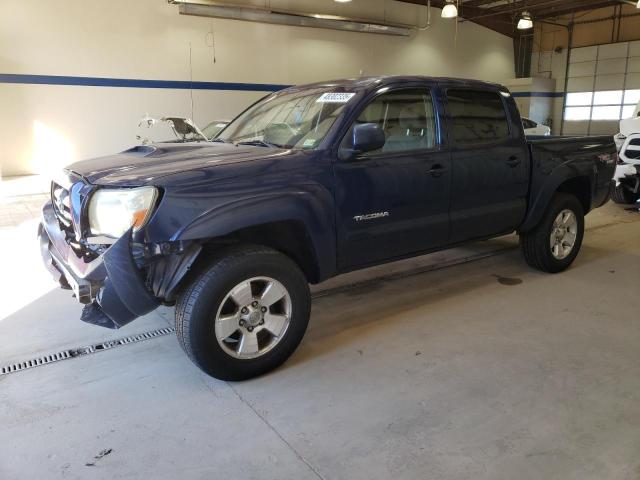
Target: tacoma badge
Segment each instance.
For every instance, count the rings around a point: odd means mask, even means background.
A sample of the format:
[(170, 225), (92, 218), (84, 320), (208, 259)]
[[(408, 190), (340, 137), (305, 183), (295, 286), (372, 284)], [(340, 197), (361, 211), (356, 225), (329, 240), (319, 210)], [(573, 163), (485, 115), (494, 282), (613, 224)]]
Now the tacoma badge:
[(380, 218), (386, 217), (390, 216), (388, 211), (383, 211), (385, 212), (378, 212), (362, 215), (358, 215), (353, 217), (354, 220), (359, 222), (360, 221), (370, 220)]

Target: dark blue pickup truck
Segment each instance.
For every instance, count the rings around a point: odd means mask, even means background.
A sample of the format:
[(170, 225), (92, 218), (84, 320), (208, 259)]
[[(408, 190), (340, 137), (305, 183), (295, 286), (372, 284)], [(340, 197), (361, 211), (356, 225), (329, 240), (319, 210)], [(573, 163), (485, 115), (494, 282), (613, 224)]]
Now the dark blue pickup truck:
[(40, 237), (44, 264), (84, 305), (82, 321), (116, 329), (162, 305), (176, 304), (176, 333), (185, 352), (204, 372), (221, 379), (246, 379), (263, 373), (283, 363), (303, 338), (310, 314), (309, 283), (317, 283), (344, 272), (446, 248), (466, 242), (518, 232), (526, 261), (533, 267), (550, 273), (567, 269), (579, 252), (584, 232), (584, 214), (608, 201), (617, 155), (613, 137), (525, 139), (521, 120), (510, 91), (499, 85), (476, 81), (408, 76), (334, 81), (290, 88), (266, 96), (239, 115), (211, 142), (145, 145), (112, 156), (73, 164), (51, 183), (51, 201), (44, 206)]

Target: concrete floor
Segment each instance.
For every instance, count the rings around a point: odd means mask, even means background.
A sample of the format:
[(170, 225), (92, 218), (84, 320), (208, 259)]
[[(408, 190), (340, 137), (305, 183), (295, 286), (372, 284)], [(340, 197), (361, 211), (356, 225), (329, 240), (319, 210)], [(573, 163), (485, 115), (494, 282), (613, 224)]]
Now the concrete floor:
[[(588, 230), (582, 252), (571, 270), (558, 275), (542, 274), (525, 266), (511, 236), (359, 273), (320, 286), (320, 290), (379, 275), (422, 268), (430, 271), (392, 280), (374, 281), (365, 286), (315, 299), (310, 328), (300, 348), (283, 367), (264, 377), (241, 383), (220, 382), (203, 375), (186, 358), (171, 335), (0, 377), (0, 478), (4, 480), (40, 478), (267, 479), (446, 479), (565, 480), (640, 479), (640, 215), (611, 204), (588, 216)], [(0, 317), (0, 365), (48, 352), (166, 326), (172, 318), (170, 308), (155, 312), (115, 333), (79, 322), (79, 308), (66, 292), (49, 287)], [(4, 284), (3, 299), (19, 295), (25, 284)], [(488, 258), (464, 262), (480, 254)], [(35, 224), (27, 223), (22, 230), (30, 231)], [(38, 278), (44, 271), (28, 272)]]

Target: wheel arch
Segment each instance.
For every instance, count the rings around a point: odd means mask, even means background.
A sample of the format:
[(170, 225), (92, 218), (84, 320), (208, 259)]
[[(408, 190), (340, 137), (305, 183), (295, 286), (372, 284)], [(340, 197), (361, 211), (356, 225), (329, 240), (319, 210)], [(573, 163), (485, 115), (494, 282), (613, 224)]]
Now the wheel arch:
[(202, 259), (206, 260), (217, 256), (227, 248), (243, 245), (256, 245), (270, 248), (284, 254), (296, 263), (310, 283), (318, 283), (322, 277), (322, 274), (317, 252), (309, 233), (303, 222), (296, 220), (281, 220), (249, 226), (235, 230), (224, 235), (213, 237), (204, 241)]
[(307, 185), (306, 188), (295, 188), (282, 192), (263, 193), (243, 198), (217, 206), (205, 212), (178, 231), (171, 240), (182, 240), (195, 241), (203, 245), (209, 254), (227, 245), (248, 244), (270, 247), (288, 256), (297, 263), (306, 276), (310, 283), (316, 283), (336, 274), (336, 244), (333, 214), (333, 197), (329, 191), (316, 185)]
[(565, 193), (575, 196), (580, 202), (583, 208), (584, 214), (586, 214), (591, 210), (593, 186), (593, 180), (587, 175), (576, 175), (572, 176), (566, 175), (567, 176), (557, 177), (553, 182), (547, 181), (545, 186), (536, 198), (531, 200), (531, 207), (522, 225), (518, 230), (520, 232), (527, 232), (536, 226), (541, 220), (553, 197), (557, 193)]

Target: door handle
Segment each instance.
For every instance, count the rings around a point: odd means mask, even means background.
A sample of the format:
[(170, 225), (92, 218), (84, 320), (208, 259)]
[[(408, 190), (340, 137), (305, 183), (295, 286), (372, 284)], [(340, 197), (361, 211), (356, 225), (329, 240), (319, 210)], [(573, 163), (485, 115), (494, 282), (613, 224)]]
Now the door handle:
[(431, 167), (432, 168), (426, 172), (432, 175), (431, 176), (435, 177), (439, 177), (443, 175), (446, 171), (446, 168), (439, 164), (435, 164)]
[(509, 157), (509, 158), (506, 162), (509, 166), (514, 167), (520, 164), (521, 162), (521, 161), (517, 156), (513, 155)]

